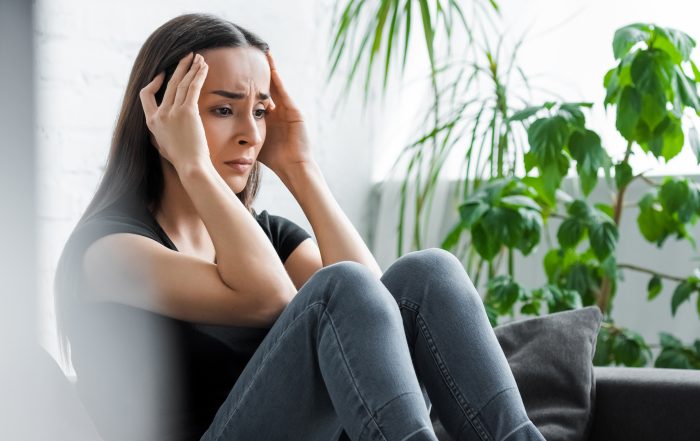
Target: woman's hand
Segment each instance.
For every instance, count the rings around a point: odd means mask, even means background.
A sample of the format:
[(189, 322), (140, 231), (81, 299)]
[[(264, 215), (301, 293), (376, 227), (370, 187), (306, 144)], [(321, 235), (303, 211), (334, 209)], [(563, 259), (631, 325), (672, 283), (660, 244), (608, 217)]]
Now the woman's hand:
[(266, 55), (270, 66), (271, 76), (270, 86), (272, 101), (268, 109), (268, 113), (265, 119), (266, 123), (266, 138), (257, 158), (261, 162), (278, 175), (289, 167), (314, 161), (312, 159), (309, 140), (301, 113), (287, 93), (283, 85), (273, 59), (269, 51)]
[(165, 75), (163, 71), (139, 92), (144, 111), (147, 125), (151, 133), (150, 137), (152, 142), (162, 156), (173, 164), (177, 170), (180, 166), (204, 160), (211, 161), (208, 148), (204, 129), (198, 109), (198, 101), (201, 89), (207, 73), (208, 67), (201, 55), (197, 54), (194, 59), (191, 52), (180, 60), (171, 78), (168, 83), (160, 107), (156, 103), (155, 94), (161, 87)]

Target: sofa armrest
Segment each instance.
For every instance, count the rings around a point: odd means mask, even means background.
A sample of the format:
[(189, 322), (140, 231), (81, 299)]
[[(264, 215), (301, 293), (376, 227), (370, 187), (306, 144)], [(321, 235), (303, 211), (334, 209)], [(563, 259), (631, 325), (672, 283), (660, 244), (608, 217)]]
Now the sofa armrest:
[(693, 370), (650, 368), (602, 367), (595, 366), (594, 370), (596, 385), (596, 393), (593, 412), (593, 424), (589, 441), (660, 440), (688, 441), (700, 439), (700, 371)]

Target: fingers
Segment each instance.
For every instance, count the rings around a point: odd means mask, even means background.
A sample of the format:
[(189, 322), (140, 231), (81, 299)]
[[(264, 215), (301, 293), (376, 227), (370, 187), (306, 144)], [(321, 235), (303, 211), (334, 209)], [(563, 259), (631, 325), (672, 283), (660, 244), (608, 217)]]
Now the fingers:
[(178, 106), (182, 105), (185, 101), (189, 93), (190, 87), (191, 89), (193, 79), (198, 72), (200, 71), (203, 64), (203, 58), (200, 54), (196, 54), (189, 70), (185, 75), (178, 85), (175, 98), (174, 99), (173, 106)]
[(165, 72), (161, 72), (148, 84), (143, 88), (141, 90), (139, 94), (142, 105), (144, 110), (144, 114), (148, 117), (153, 114), (157, 111), (157, 104), (155, 98), (155, 94), (160, 88), (162, 84), (163, 80), (165, 76)]
[(274, 90), (275, 95), (279, 97), (281, 102), (292, 102), (286, 90), (283, 85), (270, 51), (269, 50), (266, 54), (270, 67), (271, 77), (271, 94)]
[(189, 69), (193, 58), (193, 52), (190, 52), (180, 60), (172, 76), (167, 85), (166, 90), (161, 105), (162, 108), (169, 108), (173, 105), (177, 86), (178, 86)]
[(197, 106), (201, 90), (208, 71), (208, 66), (201, 55), (197, 54), (200, 58), (199, 62), (200, 66), (196, 73), (194, 73), (194, 77), (189, 85), (187, 95), (185, 99), (185, 104), (190, 105)]

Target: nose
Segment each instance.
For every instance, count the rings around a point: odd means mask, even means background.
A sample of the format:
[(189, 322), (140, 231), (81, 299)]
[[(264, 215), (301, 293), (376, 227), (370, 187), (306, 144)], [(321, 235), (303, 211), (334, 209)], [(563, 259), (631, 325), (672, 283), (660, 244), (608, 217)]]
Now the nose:
[(246, 118), (242, 118), (239, 122), (240, 125), (237, 136), (238, 137), (237, 142), (241, 145), (257, 145), (262, 143), (262, 137), (255, 119), (251, 113)]

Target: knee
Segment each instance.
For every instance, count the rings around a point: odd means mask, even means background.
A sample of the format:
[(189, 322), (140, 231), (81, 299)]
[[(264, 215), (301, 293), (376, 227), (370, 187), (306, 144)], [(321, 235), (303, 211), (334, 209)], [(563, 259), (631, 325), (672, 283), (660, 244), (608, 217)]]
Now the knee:
[(398, 312), (398, 306), (393, 297), (373, 272), (365, 265), (352, 261), (340, 261), (322, 268), (311, 277), (321, 280), (325, 285), (327, 289), (317, 290), (327, 303), (332, 302), (342, 308), (368, 309), (394, 312)]
[(433, 279), (443, 280), (457, 274), (465, 273), (460, 260), (450, 252), (440, 248), (433, 247), (427, 249), (409, 252), (396, 260), (387, 271), (400, 272), (403, 277), (413, 277), (420, 280)]
[[(465, 296), (471, 301), (481, 305), (482, 301), (472, 282), (466, 272), (460, 260), (449, 251), (434, 247), (426, 249), (410, 252), (397, 259), (383, 275), (393, 283), (409, 284), (414, 288), (407, 291), (418, 296), (424, 296), (426, 291), (430, 291), (433, 301), (435, 296), (450, 296), (457, 295), (461, 297)], [(430, 290), (422, 290), (421, 286), (430, 286)]]

